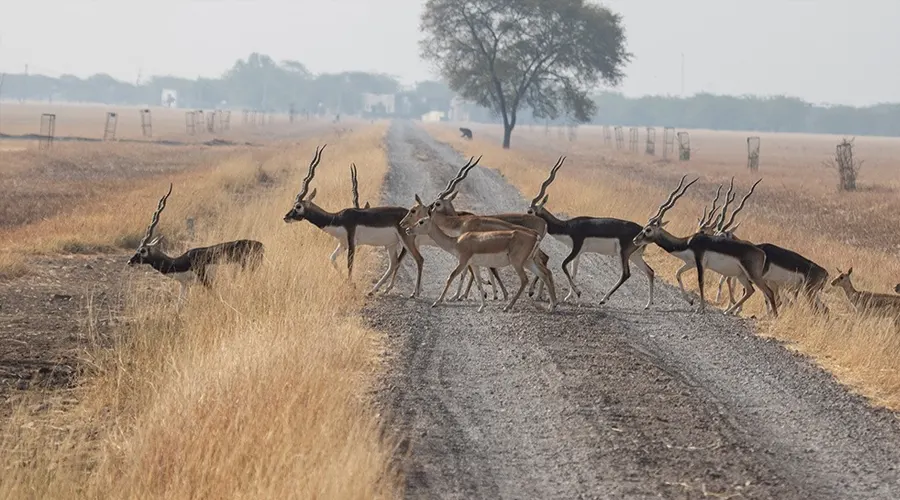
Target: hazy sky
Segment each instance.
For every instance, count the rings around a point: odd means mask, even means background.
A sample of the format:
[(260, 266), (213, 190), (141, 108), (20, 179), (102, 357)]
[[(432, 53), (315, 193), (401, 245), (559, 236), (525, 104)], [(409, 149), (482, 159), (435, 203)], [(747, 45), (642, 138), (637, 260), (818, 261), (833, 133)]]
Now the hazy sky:
[[(305, 63), (313, 72), (332, 72), (346, 69), (389, 72), (409, 84), (433, 76), (428, 65), (418, 58), (418, 19), (425, 0), (166, 0), (144, 1), (0, 0), (0, 71), (21, 72), (28, 63), (30, 72), (56, 75), (69, 72), (83, 77), (101, 71), (132, 82), (138, 75), (171, 74), (188, 77), (217, 76), (239, 59), (257, 50), (278, 60), (293, 59)], [(633, 61), (626, 69), (627, 77), (619, 89), (628, 95), (681, 93), (681, 52), (685, 54), (685, 94), (701, 91), (735, 94), (789, 94), (816, 102), (844, 103), (857, 105), (900, 100), (900, 1), (896, 0), (634, 0), (608, 0), (603, 3), (623, 15)]]

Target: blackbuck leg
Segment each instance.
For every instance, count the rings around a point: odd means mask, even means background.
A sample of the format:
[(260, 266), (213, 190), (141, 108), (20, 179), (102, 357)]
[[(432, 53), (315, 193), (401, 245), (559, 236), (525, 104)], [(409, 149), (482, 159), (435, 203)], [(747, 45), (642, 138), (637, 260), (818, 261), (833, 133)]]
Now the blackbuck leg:
[(339, 268), (336, 262), (337, 259), (344, 250), (344, 243), (339, 241), (338, 245), (330, 256), (330, 260), (332, 265), (335, 269), (339, 271)]
[[(458, 284), (457, 290), (454, 296), (450, 297), (449, 301), (461, 301), (468, 298), (468, 295), (472, 285), (476, 279), (481, 283), (480, 273), (476, 267), (472, 266), (468, 266), (467, 270), (468, 272), (460, 276), (460, 280)], [(466, 282), (468, 277), (468, 284), (465, 289), (463, 294), (463, 286)]]
[(683, 297), (689, 304), (689, 305), (693, 306), (694, 302), (693, 298), (688, 293), (685, 288), (681, 277), (683, 273), (697, 266), (691, 265), (686, 263), (680, 268), (676, 272), (676, 279), (679, 285), (681, 293)]
[(346, 227), (347, 262), (348, 274), (348, 281), (352, 280), (352, 272), (356, 248), (355, 241), (355, 227)]
[(524, 291), (528, 284), (528, 279), (526, 274), (524, 270), (520, 265), (517, 264), (513, 266), (517, 275), (519, 276), (520, 280), (520, 286), (516, 293), (509, 302), (503, 309), (504, 313), (505, 312), (509, 311)]
[(424, 259), (416, 243), (414, 236), (409, 235), (403, 230), (398, 230), (398, 234), (404, 247), (413, 259), (417, 269), (417, 273), (415, 289), (409, 297), (412, 298), (418, 297), (421, 291), (421, 282)]
[(536, 261), (536, 259), (530, 259), (528, 262), (528, 269), (537, 276), (541, 281), (542, 285), (546, 284), (547, 289), (550, 297), (550, 303), (548, 311), (552, 312), (555, 308), (557, 303), (557, 297), (551, 271), (541, 262)]
[(386, 294), (394, 287), (399, 270), (403, 260), (406, 254), (408, 253), (405, 247), (401, 244), (399, 247), (399, 251), (396, 264), (392, 275), (391, 280), (387, 288), (384, 292)]
[[(502, 300), (506, 300), (508, 297), (508, 293), (502, 281), (496, 268), (489, 268), (489, 270), (492, 282), (492, 286), (499, 287), (502, 295)], [(497, 300), (496, 290), (495, 288), (494, 299)]]
[(716, 303), (720, 302), (723, 289), (723, 286), (728, 279), (729, 278), (723, 275), (720, 280), (719, 282), (717, 291), (715, 299)]
[(447, 279), (444, 289), (438, 299), (433, 303), (431, 307), (435, 307), (443, 301), (454, 279), (462, 273), (468, 266), (468, 262), (472, 255), (464, 256), (464, 254), (460, 254), (459, 258), (459, 262), (457, 266), (450, 274)]
[(486, 304), (486, 293), (484, 289), (483, 283), (481, 281), (480, 276), (476, 275), (474, 280), (478, 289), (479, 299), (480, 304), (477, 312), (481, 313), (484, 309)]
[(725, 310), (725, 314), (737, 313), (741, 309), (744, 302), (752, 296), (755, 290), (751, 281), (744, 272), (737, 277), (738, 282), (744, 287), (744, 294), (739, 301)]
[[(701, 260), (702, 256), (695, 254), (695, 266), (697, 270), (700, 302), (698, 310), (699, 314), (705, 312), (704, 274), (704, 271)], [(686, 263), (676, 274), (680, 285), (682, 285), (679, 274), (686, 268), (691, 268)], [(684, 291), (683, 286), (681, 291)]]
[(644, 308), (645, 309), (649, 309), (652, 304), (654, 295), (654, 289), (655, 273), (651, 267), (646, 263), (643, 257), (643, 246), (633, 253), (629, 258), (647, 277), (649, 282), (649, 293), (648, 300)]
[(581, 255), (580, 252), (574, 259), (572, 263), (572, 272), (571, 272), (573, 281), (574, 280), (576, 280), (578, 272)]
[(574, 282), (574, 280), (568, 269), (568, 264), (578, 257), (579, 254), (583, 245), (583, 240), (573, 238), (573, 245), (569, 255), (566, 257), (562, 263), (562, 269), (568, 281), (570, 289), (568, 294), (564, 299), (564, 301), (568, 301), (574, 293), (579, 299), (581, 294)]
[[(389, 259), (389, 264), (388, 268), (382, 276), (376, 283), (372, 290), (366, 295), (372, 295), (376, 293), (387, 280), (389, 276), (396, 277), (396, 274), (399, 267), (399, 253), (396, 246), (394, 247), (388, 247), (387, 251)], [(384, 294), (388, 293), (393, 286), (394, 282), (393, 278), (390, 285), (385, 289)]]

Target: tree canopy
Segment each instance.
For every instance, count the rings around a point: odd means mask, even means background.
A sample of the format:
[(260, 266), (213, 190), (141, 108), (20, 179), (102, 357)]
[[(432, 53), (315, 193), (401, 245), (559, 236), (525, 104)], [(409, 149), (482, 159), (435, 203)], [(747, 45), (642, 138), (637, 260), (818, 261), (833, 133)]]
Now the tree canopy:
[(422, 57), (433, 62), (450, 87), (462, 97), (491, 110), (501, 118), (505, 129), (503, 146), (507, 148), (521, 108), (528, 107), (535, 117), (554, 119), (564, 116), (576, 122), (588, 122), (594, 115), (597, 108), (590, 94), (600, 82), (616, 86), (623, 77), (622, 68), (632, 57), (625, 49), (625, 36), (621, 17), (605, 7), (578, 0), (427, 0), (419, 28), (427, 35), (420, 43)]

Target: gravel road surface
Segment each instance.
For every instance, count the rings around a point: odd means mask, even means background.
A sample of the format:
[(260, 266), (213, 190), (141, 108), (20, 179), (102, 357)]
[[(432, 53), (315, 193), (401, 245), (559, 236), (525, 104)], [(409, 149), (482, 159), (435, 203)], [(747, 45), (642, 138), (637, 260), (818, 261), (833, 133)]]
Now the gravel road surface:
[[(851, 394), (810, 361), (772, 341), (753, 336), (749, 322), (710, 311), (701, 316), (693, 313), (673, 288), (657, 281), (657, 295), (651, 311), (641, 310), (647, 295), (647, 279), (633, 267), (632, 278), (602, 307), (596, 303), (620, 275), (617, 259), (595, 256), (582, 257), (578, 281), (584, 292), (579, 305), (563, 304), (551, 315), (525, 294), (510, 313), (501, 312), (501, 302), (490, 302), (484, 313), (476, 314), (476, 299), (429, 308), (456, 261), (437, 248), (424, 247), (423, 296), (417, 300), (404, 298), (412, 290), (413, 266), (407, 261), (394, 292), (371, 302), (367, 312), (372, 325), (389, 333), (390, 367), (379, 396), (392, 426), (404, 436), (400, 452), (409, 498), (700, 498), (720, 494), (749, 498), (900, 498), (900, 421), (890, 412), (870, 408), (862, 398)], [(410, 122), (393, 122), (386, 139), (390, 162), (384, 204), (411, 206), (414, 193), (431, 200), (466, 160), (446, 145), (437, 142)], [(487, 156), (460, 186), (456, 206), (480, 213), (524, 211), (527, 200), (494, 169)], [(541, 246), (550, 256), (560, 299), (568, 289), (558, 265), (569, 250), (548, 237)], [(517, 286), (517, 280), (509, 269), (502, 273), (508, 288)]]

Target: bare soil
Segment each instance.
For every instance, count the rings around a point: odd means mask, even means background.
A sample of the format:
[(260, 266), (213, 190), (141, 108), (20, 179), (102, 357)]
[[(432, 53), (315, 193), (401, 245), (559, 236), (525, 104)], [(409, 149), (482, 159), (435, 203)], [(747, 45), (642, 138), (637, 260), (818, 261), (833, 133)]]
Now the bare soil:
[(62, 389), (74, 386), (85, 350), (94, 345), (102, 345), (109, 331), (120, 319), (117, 313), (122, 303), (121, 294), (128, 270), (125, 265), (127, 258), (120, 255), (35, 256), (29, 263), (31, 274), (18, 278), (0, 282), (0, 401), (17, 392), (32, 389)]
[[(577, 281), (585, 291), (579, 304), (564, 304), (553, 314), (545, 313), (545, 304), (525, 297), (507, 314), (494, 302), (480, 315), (473, 300), (430, 308), (454, 263), (441, 249), (424, 247), (423, 298), (407, 300), (414, 278), (412, 262), (405, 263), (403, 278), (392, 295), (371, 301), (367, 312), (372, 325), (389, 333), (390, 368), (378, 397), (393, 429), (404, 436), (398, 460), (406, 475), (408, 498), (700, 498), (716, 495), (752, 498), (900, 498), (900, 421), (892, 412), (874, 409), (811, 362), (774, 341), (754, 336), (751, 322), (712, 311), (698, 316), (674, 289), (658, 281), (654, 306), (644, 312), (648, 280), (633, 268), (632, 278), (602, 307), (596, 303), (621, 273), (616, 259), (593, 256), (582, 257)], [(409, 123), (395, 122), (386, 138), (390, 161), (384, 204), (411, 206), (414, 192), (426, 199), (435, 196), (465, 160)], [(460, 187), (457, 206), (481, 213), (523, 211), (527, 205), (520, 193), (503, 179), (486, 158)], [(541, 246), (550, 256), (560, 298), (568, 291), (558, 267), (568, 250), (548, 237)], [(502, 273), (508, 288), (518, 285), (509, 271)]]

